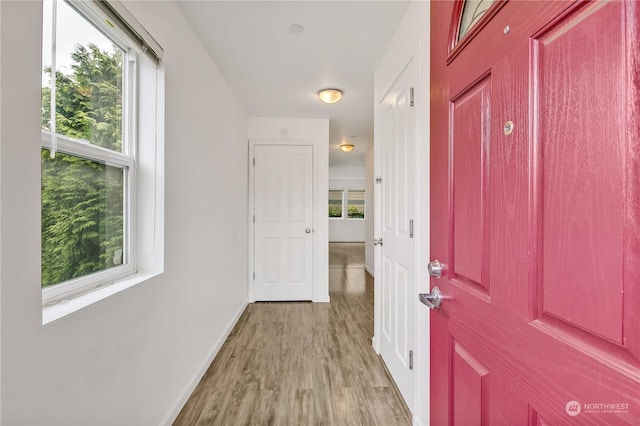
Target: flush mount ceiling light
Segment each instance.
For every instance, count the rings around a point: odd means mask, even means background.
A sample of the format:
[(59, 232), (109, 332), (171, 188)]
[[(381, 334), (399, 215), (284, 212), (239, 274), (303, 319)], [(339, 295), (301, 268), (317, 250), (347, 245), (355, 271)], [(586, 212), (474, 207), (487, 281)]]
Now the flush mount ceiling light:
[(302, 25), (298, 24), (291, 24), (289, 28), (290, 32), (294, 34), (298, 34), (302, 33), (304, 29)]
[(354, 149), (354, 145), (352, 144), (343, 144), (339, 146), (340, 150), (341, 150), (346, 153), (350, 152)]
[(328, 88), (330, 89), (324, 89), (318, 92), (318, 96), (322, 102), (329, 104), (337, 103), (342, 98), (343, 92), (338, 89), (334, 89)]

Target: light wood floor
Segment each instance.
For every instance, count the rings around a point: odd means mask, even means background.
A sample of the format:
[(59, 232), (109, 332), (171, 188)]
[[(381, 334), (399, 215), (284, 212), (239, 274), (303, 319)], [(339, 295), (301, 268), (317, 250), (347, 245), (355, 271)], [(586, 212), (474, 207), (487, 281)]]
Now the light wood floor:
[(260, 303), (250, 304), (176, 420), (175, 425), (410, 425), (410, 418), (381, 361), (370, 346), (373, 333), (373, 278), (364, 271), (364, 245), (355, 243), (331, 243), (330, 248), (330, 303)]

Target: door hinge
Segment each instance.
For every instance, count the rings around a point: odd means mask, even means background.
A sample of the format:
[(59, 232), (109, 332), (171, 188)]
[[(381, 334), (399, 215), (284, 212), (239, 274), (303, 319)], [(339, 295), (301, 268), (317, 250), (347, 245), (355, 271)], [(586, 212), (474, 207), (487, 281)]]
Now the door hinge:
[(414, 105), (414, 89), (412, 86), (410, 89), (410, 107), (413, 107)]
[(409, 370), (413, 370), (414, 366), (414, 359), (413, 352), (411, 349), (409, 352)]
[(374, 246), (383, 246), (383, 239), (381, 238), (377, 238), (373, 240)]
[(253, 272), (253, 279), (255, 282), (255, 272)]
[(252, 163), (254, 167), (256, 163), (255, 161), (255, 158), (253, 158)]
[(382, 183), (382, 178), (381, 176), (377, 176), (376, 178), (375, 176), (375, 183), (378, 184)]
[(409, 238), (414, 238), (414, 220), (412, 219), (410, 219), (409, 224)]

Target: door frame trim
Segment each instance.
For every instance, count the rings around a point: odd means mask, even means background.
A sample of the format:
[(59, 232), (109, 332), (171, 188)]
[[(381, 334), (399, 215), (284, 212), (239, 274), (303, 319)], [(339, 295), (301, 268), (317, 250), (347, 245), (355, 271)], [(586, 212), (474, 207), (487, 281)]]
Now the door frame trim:
[[(379, 104), (401, 73), (412, 59), (417, 63), (417, 77), (415, 91), (415, 105), (417, 117), (416, 172), (415, 218), (414, 227), (416, 241), (415, 284), (416, 293), (415, 298), (416, 307), (415, 314), (414, 378), (413, 425), (426, 425), (429, 421), (430, 406), (429, 402), (430, 394), (429, 382), (430, 376), (430, 348), (429, 343), (430, 311), (418, 301), (418, 293), (429, 292), (429, 279), (427, 268), (430, 246), (430, 191), (429, 187), (430, 165), (430, 4), (417, 2), (410, 4), (404, 17), (374, 74), (375, 95), (375, 140), (380, 140), (380, 129)], [(380, 313), (376, 306), (374, 313), (374, 337), (372, 341), (375, 350), (379, 353)], [(379, 149), (374, 161), (374, 176), (378, 176), (380, 169)], [(374, 252), (376, 275), (380, 264), (378, 249)], [(380, 207), (376, 187), (376, 198), (375, 215), (379, 218)], [(374, 232), (380, 232), (377, 224)], [(379, 294), (378, 288), (375, 296)]]
[[(413, 371), (404, 371), (401, 365), (399, 369), (391, 368), (395, 361), (395, 355), (390, 355), (391, 359), (386, 359), (387, 369), (411, 413), (415, 411), (416, 403), (416, 386), (417, 382), (416, 365), (416, 357), (421, 352), (417, 349), (417, 319), (420, 307), (415, 304), (418, 292), (419, 246), (422, 236), (418, 233), (414, 234), (412, 268), (413, 282), (408, 282), (410, 297), (409, 303), (413, 303), (413, 314), (407, 321), (413, 330), (407, 339), (408, 349), (414, 353)], [(376, 107), (379, 119), (379, 129), (388, 135), (387, 121), (382, 119), (384, 111), (388, 109), (389, 102), (385, 103), (389, 96), (395, 98), (400, 94), (397, 90), (407, 86), (396, 86), (406, 78), (415, 92), (419, 83), (418, 54), (417, 50), (397, 61), (397, 73), (391, 75), (390, 81), (381, 97), (377, 100)], [(413, 194), (406, 193), (415, 200), (410, 216), (414, 221), (414, 229), (420, 227), (421, 219), (418, 215), (420, 198), (419, 171), (420, 118), (418, 105), (411, 106), (407, 105), (409, 109), (406, 116), (412, 116), (413, 126), (404, 128), (407, 133), (413, 133), (414, 138), (413, 153)], [(374, 281), (374, 322), (375, 350), (383, 358), (383, 349), (388, 349), (387, 345), (383, 348), (382, 317), (383, 308), (389, 301), (383, 301), (383, 287), (390, 284), (383, 281), (381, 252), (386, 248), (377, 246), (375, 251), (376, 261), (375, 268), (378, 279)], [(377, 210), (375, 228), (375, 234), (378, 238), (385, 237), (382, 227), (382, 214), (384, 210), (382, 195), (383, 185), (388, 184), (390, 177), (383, 174), (382, 158), (389, 147), (392, 147), (396, 139), (381, 138), (379, 143), (375, 145), (377, 149), (376, 176), (382, 176), (382, 183), (376, 186)], [(395, 122), (393, 129), (397, 129), (402, 124), (402, 120)], [(401, 305), (397, 299), (393, 309), (397, 309)], [(405, 379), (405, 373), (409, 378), (405, 384), (400, 383)], [(390, 374), (395, 370), (396, 377)], [(400, 332), (393, 335), (394, 340)], [(400, 171), (397, 167), (397, 161), (394, 168)]]
[[(328, 218), (326, 214), (319, 214), (328, 210), (328, 163), (326, 157), (324, 169), (320, 150), (321, 142), (317, 140), (301, 139), (248, 139), (248, 185), (247, 200), (249, 208), (247, 213), (248, 233), (248, 261), (247, 265), (248, 293), (249, 303), (255, 303), (255, 283), (253, 276), (255, 269), (255, 225), (252, 220), (255, 212), (254, 198), (255, 192), (255, 170), (253, 166), (253, 161), (256, 145), (287, 146), (312, 146), (313, 184), (313, 237), (312, 302), (329, 302), (328, 281)], [(320, 197), (322, 193), (324, 197)]]

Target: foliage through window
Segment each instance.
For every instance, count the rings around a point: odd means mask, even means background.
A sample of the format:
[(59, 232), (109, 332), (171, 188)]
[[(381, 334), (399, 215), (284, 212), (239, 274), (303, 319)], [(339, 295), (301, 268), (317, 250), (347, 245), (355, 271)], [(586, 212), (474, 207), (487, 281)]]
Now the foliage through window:
[(111, 35), (107, 26), (98, 27), (82, 12), (64, 1), (48, 0), (44, 4), (42, 113), (43, 145), (41, 153), (42, 263), (42, 288), (85, 278), (96, 279), (95, 274), (111, 270), (113, 275), (133, 272), (134, 267), (131, 250), (131, 212), (133, 207), (132, 184), (135, 174), (132, 123), (134, 116), (133, 80), (135, 56), (115, 34)]
[(329, 190), (329, 218), (343, 218), (343, 190)]
[(47, 149), (42, 149), (42, 286), (45, 287), (123, 264), (124, 230), (124, 213), (123, 190), (127, 172), (118, 167), (114, 167), (58, 152), (52, 160)]
[(365, 215), (365, 190), (348, 190), (348, 194), (347, 211), (349, 219), (364, 219)]

